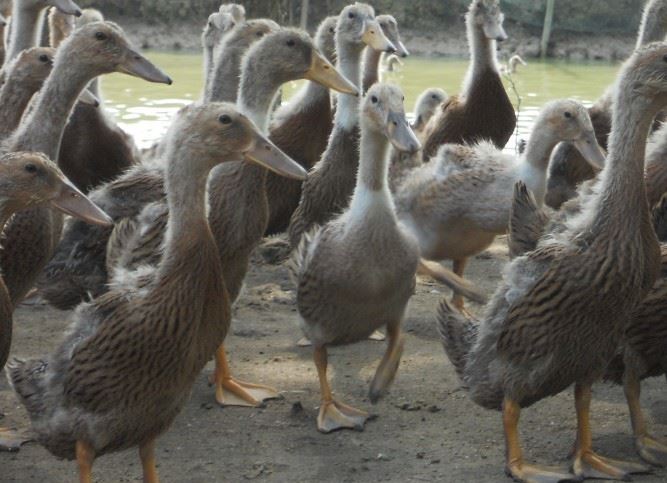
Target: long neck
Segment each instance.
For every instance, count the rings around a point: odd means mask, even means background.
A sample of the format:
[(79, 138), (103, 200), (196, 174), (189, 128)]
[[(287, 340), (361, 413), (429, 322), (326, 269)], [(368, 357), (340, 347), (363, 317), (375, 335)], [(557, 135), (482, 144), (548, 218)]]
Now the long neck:
[(638, 33), (636, 48), (638, 48), (649, 43), (656, 41), (663, 41), (667, 33), (664, 26), (664, 23), (656, 10), (657, 7), (659, 7), (661, 2), (657, 1), (652, 1), (646, 8), (644, 12)]
[(363, 91), (366, 92), (371, 86), (379, 81), (379, 69), (382, 52), (376, 50), (370, 47), (366, 47), (364, 51), (364, 61)]
[(244, 53), (243, 49), (229, 47), (225, 48), (219, 48), (221, 54), (213, 66), (204, 100), (207, 102), (236, 102), (240, 83), (241, 61)]
[(14, 0), (12, 10), (12, 17), (11, 36), (9, 42), (9, 47), (6, 58), (5, 63), (15, 58), (22, 51), (36, 45), (37, 41), (37, 35), (42, 24), (43, 12), (43, 7), (24, 5), (20, 1)]
[(26, 83), (21, 82), (10, 76), (0, 90), (0, 140), (7, 138), (16, 129), (27, 106), (37, 89)]
[[(360, 86), (360, 63), (361, 51), (359, 47), (351, 44), (337, 44), (338, 60), (337, 68), (341, 74), (357, 86)], [(359, 110), (359, 98), (354, 96), (339, 93), (337, 96), (337, 108), (334, 123), (335, 128), (341, 128), (347, 131), (351, 131), (354, 127), (358, 125), (359, 119), (358, 108)]]
[(473, 85), (473, 79), (488, 72), (498, 72), (496, 53), (496, 41), (487, 38), (482, 28), (476, 25), (470, 13), (466, 21), (467, 29), (467, 36), (471, 53), (471, 62), (464, 83), (463, 92), (466, 93)]
[(631, 89), (625, 88), (619, 95), (618, 101), (614, 108), (612, 124), (614, 127), (610, 136), (608, 156), (605, 166), (600, 194), (592, 227), (593, 232), (614, 230), (614, 225), (622, 224), (624, 229), (613, 232), (615, 237), (627, 236), (633, 238), (637, 237), (641, 227), (649, 223), (649, 217), (644, 178), (644, 165), (647, 137), (655, 114), (648, 101), (632, 96)]
[(21, 124), (11, 140), (11, 150), (25, 150), (42, 152), (55, 161), (59, 152), (61, 140), (70, 113), (81, 92), (90, 81), (92, 76), (83, 72), (83, 69), (77, 69), (72, 66), (71, 60), (64, 55), (56, 64), (40, 93), (37, 99), (35, 106)]
[[(208, 224), (206, 212), (206, 187), (208, 172), (192, 172), (187, 163), (170, 161), (167, 168), (166, 185), (167, 198), (169, 209), (169, 216), (164, 260), (168, 260), (180, 252), (179, 248), (184, 244), (193, 242), (189, 239), (204, 229), (208, 232)], [(171, 156), (173, 158), (182, 156), (177, 148)]]
[(525, 152), (521, 160), (519, 167), (519, 178), (524, 182), (534, 195), (539, 206), (543, 204), (546, 192), (547, 174), (548, 167), (552, 151), (559, 142), (550, 129), (542, 123), (537, 122), (531, 135)]
[(393, 212), (393, 204), (388, 184), (388, 142), (385, 136), (367, 127), (362, 125), (360, 144), (360, 159), (356, 185), (350, 205), (351, 217), (356, 220), (362, 220), (367, 218), (371, 212), (376, 213), (380, 212), (384, 215), (388, 212)]
[(249, 117), (261, 130), (264, 134), (268, 132), (268, 123), (270, 111), (279, 88), (283, 84), (283, 80), (277, 75), (266, 72), (261, 63), (249, 61), (245, 63), (245, 67), (242, 77), (237, 104), (239, 109)]

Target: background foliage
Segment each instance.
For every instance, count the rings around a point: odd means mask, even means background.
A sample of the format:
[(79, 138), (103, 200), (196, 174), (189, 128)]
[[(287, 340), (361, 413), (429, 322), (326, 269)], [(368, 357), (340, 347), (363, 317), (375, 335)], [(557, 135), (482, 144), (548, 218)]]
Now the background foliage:
[[(605, 32), (631, 33), (635, 31), (645, 0), (556, 0), (555, 29), (594, 33)], [(111, 16), (132, 17), (151, 23), (170, 23), (204, 18), (221, 4), (221, 0), (79, 0), (80, 6), (95, 6)], [(471, 0), (369, 0), (378, 12), (389, 11), (397, 17), (403, 27), (409, 29), (427, 28), (431, 29), (444, 28), (457, 22)], [(236, 0), (244, 4), (251, 17), (271, 17), (284, 24), (298, 24), (302, 0)], [(508, 19), (535, 28), (542, 28), (546, 0), (500, 0)], [(349, 0), (310, 0), (310, 20), (311, 26), (325, 16), (340, 10)]]

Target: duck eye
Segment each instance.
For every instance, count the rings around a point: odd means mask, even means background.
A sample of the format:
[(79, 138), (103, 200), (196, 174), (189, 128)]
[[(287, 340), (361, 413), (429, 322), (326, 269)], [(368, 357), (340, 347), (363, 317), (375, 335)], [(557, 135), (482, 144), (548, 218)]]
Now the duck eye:
[(667, 62), (667, 56), (666, 54), (663, 58), (663, 61)]
[(437, 100), (437, 96), (434, 94), (430, 97), (435, 100), (436, 98)]
[(329, 32), (333, 34), (334, 32), (335, 34), (335, 30), (332, 26), (329, 30)]
[(570, 119), (568, 118), (572, 118), (572, 114), (569, 112), (567, 110), (564, 114), (564, 117)]
[(349, 18), (351, 19), (355, 18), (355, 14), (352, 12), (351, 11), (348, 15)]
[(290, 40), (287, 40), (286, 44), (288, 45), (286, 46), (293, 47), (295, 45), (295, 41), (293, 39), (289, 39)]
[(224, 114), (219, 117), (219, 121), (224, 125), (228, 125), (232, 123), (232, 120), (230, 116), (226, 114)]
[(256, 34), (257, 37), (261, 37), (263, 36), (263, 32), (262, 31), (258, 31)]
[(37, 168), (34, 164), (30, 163), (31, 164), (26, 164), (24, 168), (26, 172), (31, 173), (31, 174), (37, 172)]
[(376, 104), (378, 102), (378, 98), (376, 96), (372, 96), (371, 98), (371, 102), (374, 104)]
[(39, 56), (39, 60), (42, 62), (47, 62), (49, 61), (49, 57), (45, 54), (43, 54)]
[(102, 41), (107, 39), (107, 35), (105, 33), (101, 32), (96, 32), (95, 34), (95, 38), (98, 40)]
[(208, 26), (212, 28), (213, 27), (214, 27), (213, 23), (211, 20), (208, 24)]

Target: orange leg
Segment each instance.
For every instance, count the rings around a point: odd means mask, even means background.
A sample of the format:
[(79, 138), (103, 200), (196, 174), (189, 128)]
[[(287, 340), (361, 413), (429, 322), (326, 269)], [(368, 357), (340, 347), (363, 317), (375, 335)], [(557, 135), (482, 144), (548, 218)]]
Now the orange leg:
[(76, 441), (76, 456), (79, 469), (80, 483), (92, 483), (92, 468), (95, 457), (94, 449), (87, 443), (83, 441)]
[(521, 447), (518, 427), (521, 409), (517, 403), (507, 397), (503, 404), (503, 421), (506, 444), (506, 473), (517, 481), (528, 483), (555, 483), (563, 481), (570, 481), (574, 479), (574, 475), (555, 469), (544, 468), (525, 464)]
[[(466, 310), (464, 304), (464, 299), (462, 295), (455, 293), (452, 297), (452, 305), (460, 312), (467, 316), (471, 316)], [(455, 274), (463, 278), (466, 265), (468, 261), (467, 257), (462, 259), (453, 261), (453, 270)]]
[(400, 323), (388, 326), (387, 330), (388, 338), (388, 345), (387, 349), (372, 381), (369, 396), (370, 400), (374, 405), (384, 395), (394, 379), (399, 365), (403, 350), (404, 344), (404, 339), (401, 333), (400, 327)]
[(642, 410), (640, 401), (641, 389), (641, 384), (639, 379), (632, 370), (626, 369), (624, 376), (624, 389), (628, 406), (630, 413), (632, 427), (636, 446), (638, 453), (643, 460), (651, 464), (658, 466), (667, 466), (667, 444), (656, 439), (649, 434), (648, 427)]
[(142, 464), (143, 472), (143, 479), (144, 483), (159, 483), (159, 480), (156, 468), (156, 464), (154, 451), (155, 447), (155, 439), (139, 447), (139, 453)]
[(224, 346), (221, 344), (216, 354), (216, 365), (215, 372), (212, 379), (215, 386), (215, 396), (218, 403), (223, 406), (233, 406), (256, 407), (261, 405), (263, 400), (279, 398), (280, 394), (276, 390), (271, 387), (243, 382), (232, 377), (229, 367)]
[(592, 396), (590, 384), (584, 385), (578, 383), (575, 387), (575, 403), (578, 423), (577, 438), (573, 471), (578, 477), (586, 479), (607, 479), (629, 481), (630, 474), (641, 473), (647, 473), (650, 469), (640, 464), (613, 460), (601, 457), (592, 450), (592, 435), (590, 423), (590, 408)]
[(313, 355), (319, 378), (321, 395), (321, 403), (318, 418), (318, 431), (326, 433), (341, 429), (350, 429), (363, 430), (364, 424), (368, 417), (368, 414), (335, 400), (332, 394), (327, 378), (328, 355), (326, 347), (316, 347)]

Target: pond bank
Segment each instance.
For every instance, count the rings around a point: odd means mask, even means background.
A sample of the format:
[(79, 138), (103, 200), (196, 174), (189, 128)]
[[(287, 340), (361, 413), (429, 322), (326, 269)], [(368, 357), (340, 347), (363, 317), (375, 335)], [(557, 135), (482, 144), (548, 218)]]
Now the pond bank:
[[(635, 41), (635, 36), (602, 34), (598, 35), (563, 32), (555, 32), (550, 47), (550, 57), (559, 59), (580, 60), (598, 60), (615, 61), (627, 58), (632, 51)], [(196, 51), (200, 50), (200, 38), (202, 27), (194, 22), (167, 25), (161, 24), (151, 25), (131, 19), (123, 18), (117, 19), (136, 43), (146, 49)], [(464, 57), (469, 54), (463, 25), (455, 29), (427, 32), (406, 30), (402, 32), (407, 47), (413, 54), (443, 57)], [(527, 58), (539, 56), (539, 33), (508, 22), (506, 26), (510, 39), (500, 46), (500, 58), (508, 57), (516, 52)]]

